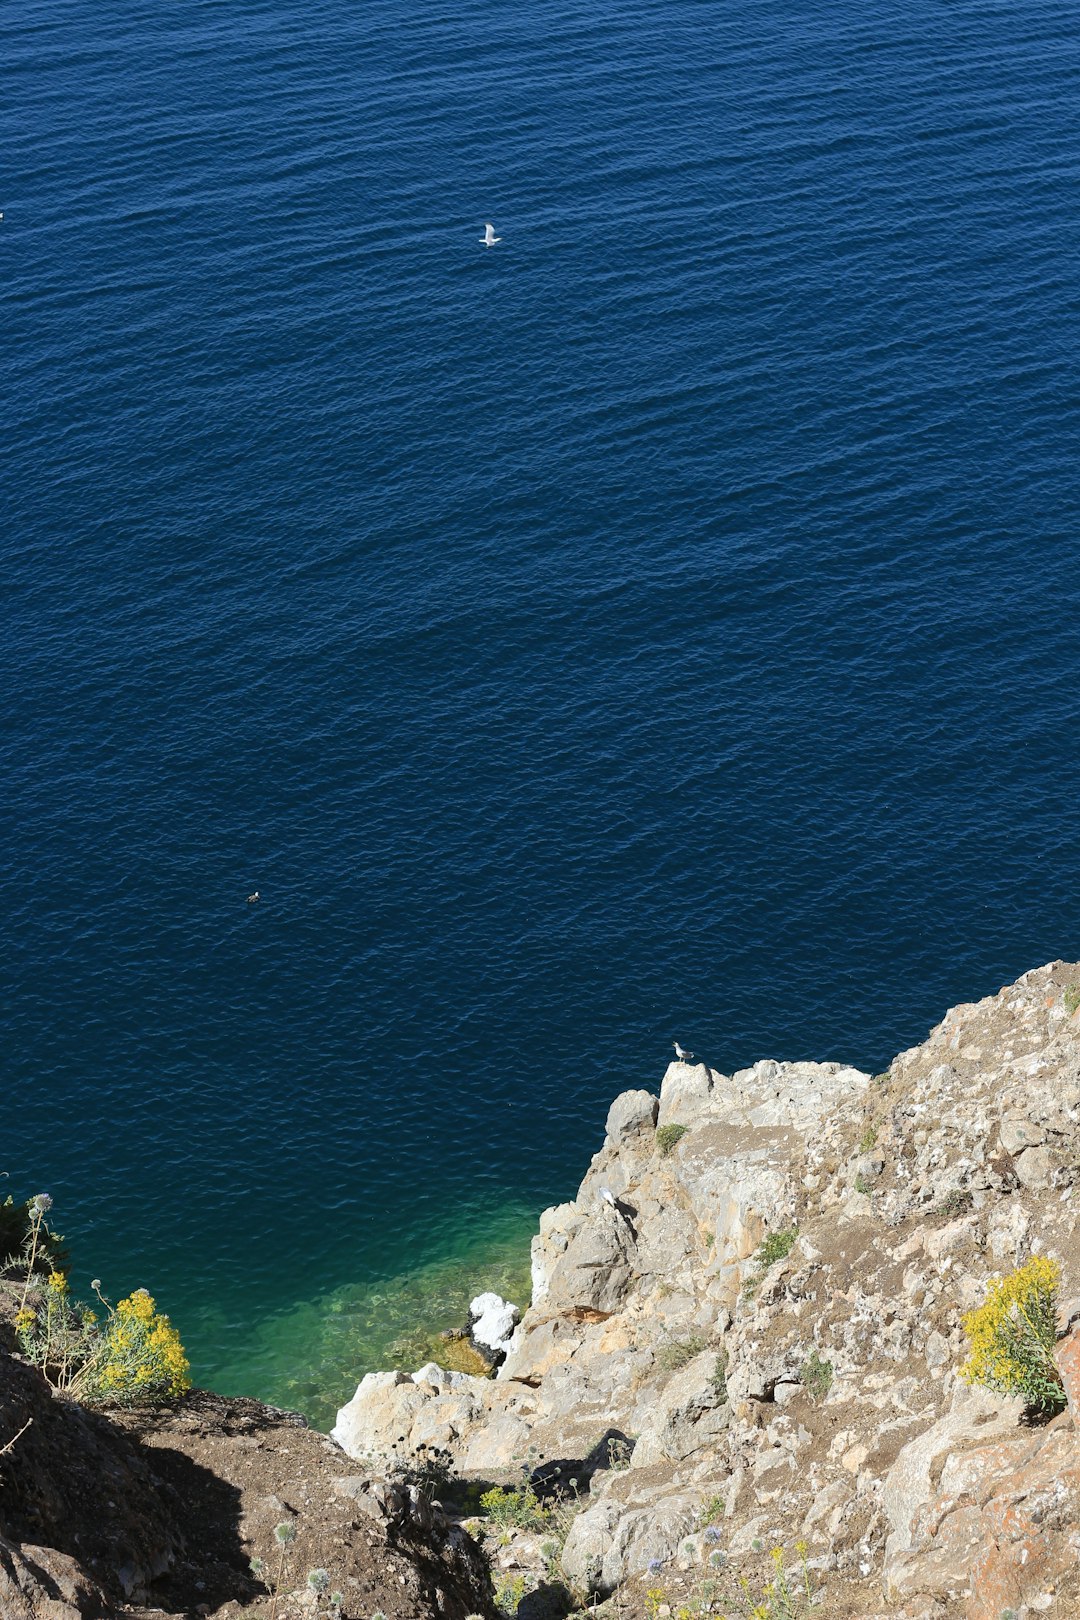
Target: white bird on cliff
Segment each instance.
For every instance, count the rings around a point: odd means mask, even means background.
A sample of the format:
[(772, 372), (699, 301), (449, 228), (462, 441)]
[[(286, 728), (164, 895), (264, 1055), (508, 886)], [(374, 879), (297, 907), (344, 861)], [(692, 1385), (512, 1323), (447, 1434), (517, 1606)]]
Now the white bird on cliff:
[(485, 234), (483, 238), (479, 239), (481, 245), (488, 247), (494, 246), (503, 239), (495, 235), (494, 227), (492, 223), (488, 222), (484, 224)]
[(684, 1063), (690, 1063), (694, 1061), (694, 1055), (683, 1048), (677, 1040), (672, 1042), (677, 1060)]
[(617, 1202), (611, 1190), (606, 1186), (599, 1187), (599, 1194), (602, 1201), (614, 1209), (617, 1209)]

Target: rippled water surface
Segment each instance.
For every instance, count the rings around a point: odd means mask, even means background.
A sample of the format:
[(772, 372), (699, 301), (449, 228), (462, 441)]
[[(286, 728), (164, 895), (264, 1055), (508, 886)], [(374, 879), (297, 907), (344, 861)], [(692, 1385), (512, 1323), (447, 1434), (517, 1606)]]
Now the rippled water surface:
[[(839, 1057), (878, 1068), (945, 1010), (1050, 957), (1080, 955), (1073, 816), (1080, 791), (1077, 439), (1080, 37), (1073, 5), (954, 0), (806, 6), (805, 0), (545, 0), (439, 8), (387, 0), (191, 0), (186, 6), (11, 0), (2, 8), (3, 660), (4, 1141), (13, 1192), (51, 1191), (80, 1268), (118, 1292), (146, 1282), (179, 1322), (201, 1380), (300, 1404), (322, 1420), (363, 1371), (459, 1313), (475, 1279), (517, 1287), (538, 1208), (574, 1191), (617, 1089), (659, 1079), (674, 1034), (725, 1068), (762, 1056)], [(488, 218), (504, 238), (490, 253), (477, 243)]]

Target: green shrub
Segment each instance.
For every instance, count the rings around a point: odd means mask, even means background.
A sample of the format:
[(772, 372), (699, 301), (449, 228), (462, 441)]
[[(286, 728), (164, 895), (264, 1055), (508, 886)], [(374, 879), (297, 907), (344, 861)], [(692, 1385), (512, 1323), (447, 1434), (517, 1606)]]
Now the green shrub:
[(726, 1381), (727, 1352), (721, 1348), (717, 1355), (711, 1381), (712, 1387), (720, 1405), (728, 1400)]
[(800, 1381), (814, 1400), (824, 1399), (832, 1385), (833, 1379), (833, 1363), (822, 1358), (814, 1347), (800, 1369)]
[(657, 1128), (655, 1135), (656, 1142), (661, 1158), (666, 1157), (670, 1154), (681, 1139), (688, 1133), (689, 1127), (682, 1124), (668, 1124)]
[(674, 1371), (684, 1366), (707, 1348), (707, 1341), (704, 1336), (696, 1334), (681, 1340), (669, 1340), (658, 1349), (656, 1358), (657, 1366), (663, 1371)]
[(872, 1196), (872, 1189), (864, 1177), (861, 1173), (857, 1173), (854, 1183), (854, 1190), (862, 1196)]
[(1064, 990), (1062, 999), (1066, 1010), (1070, 1016), (1074, 1015), (1080, 1005), (1080, 985), (1070, 985)]
[(865, 1153), (870, 1152), (875, 1146), (877, 1142), (878, 1134), (877, 1128), (871, 1125), (867, 1127), (862, 1136), (859, 1143), (859, 1153)]
[(190, 1369), (180, 1338), (167, 1317), (157, 1311), (153, 1297), (144, 1289), (139, 1289), (111, 1310), (99, 1342), (76, 1382), (76, 1391), (85, 1401), (125, 1405), (174, 1400), (191, 1388)]
[(757, 1271), (750, 1274), (743, 1286), (744, 1297), (751, 1298), (761, 1283), (768, 1270), (775, 1264), (788, 1256), (798, 1236), (797, 1225), (786, 1229), (767, 1234), (753, 1258), (753, 1263)]
[(950, 1191), (935, 1208), (932, 1213), (937, 1216), (946, 1219), (955, 1219), (966, 1213), (973, 1207), (973, 1194), (967, 1189), (957, 1188)]
[(44, 1218), (52, 1202), (45, 1193), (17, 1206), (10, 1195), (0, 1205), (0, 1271), (15, 1269), (22, 1273), (32, 1272), (40, 1265), (50, 1272), (69, 1270), (69, 1258), (60, 1235), (52, 1232)]
[(1049, 1257), (1037, 1256), (1003, 1280), (990, 1280), (986, 1303), (962, 1319), (970, 1344), (970, 1354), (960, 1370), (961, 1378), (1004, 1394), (1021, 1394), (1031, 1408), (1049, 1413), (1060, 1411), (1067, 1401), (1054, 1360), (1061, 1267)]
[(494, 1487), (480, 1496), (480, 1510), (496, 1524), (503, 1528), (541, 1529), (548, 1523), (549, 1514), (530, 1485), (518, 1487)]

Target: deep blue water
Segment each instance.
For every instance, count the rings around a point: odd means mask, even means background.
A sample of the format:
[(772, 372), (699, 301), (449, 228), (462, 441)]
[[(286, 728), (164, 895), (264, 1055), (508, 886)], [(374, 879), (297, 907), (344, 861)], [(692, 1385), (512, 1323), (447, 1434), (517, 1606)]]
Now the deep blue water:
[[(944, 1012), (1050, 957), (1080, 955), (1074, 814), (1079, 794), (1079, 38), (1074, 4), (980, 0), (664, 0), (467, 0), (450, 10), (392, 0), (192, 0), (184, 6), (9, 0), (0, 12), (3, 555), (3, 1125), (0, 1161), (17, 1196), (48, 1188), (83, 1275), (98, 1271), (114, 1294), (144, 1282), (180, 1324), (201, 1379), (327, 1410), (413, 1317), (439, 1317), (476, 1277), (518, 1264), (537, 1209), (574, 1191), (617, 1089), (659, 1080), (674, 1034), (725, 1068), (763, 1057), (837, 1057), (878, 1068)], [(488, 218), (504, 241), (477, 245)]]

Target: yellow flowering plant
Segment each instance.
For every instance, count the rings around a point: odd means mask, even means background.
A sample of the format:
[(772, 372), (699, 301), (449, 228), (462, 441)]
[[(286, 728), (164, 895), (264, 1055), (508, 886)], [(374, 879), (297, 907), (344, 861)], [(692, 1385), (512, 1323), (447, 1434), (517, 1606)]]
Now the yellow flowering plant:
[[(152, 1295), (140, 1288), (112, 1308), (96, 1280), (91, 1284), (104, 1310), (104, 1321), (84, 1303), (73, 1298), (63, 1261), (57, 1262), (59, 1241), (45, 1222), (53, 1200), (46, 1194), (38, 1194), (25, 1205), (23, 1254), (8, 1264), (18, 1275), (0, 1279), (18, 1298), (13, 1322), (20, 1353), (41, 1372), (53, 1388), (81, 1401), (114, 1404), (157, 1403), (176, 1399), (190, 1388), (190, 1368), (179, 1337), (168, 1317), (158, 1311)], [(2, 1205), (9, 1213), (16, 1206)]]
[(799, 1561), (797, 1573), (787, 1568), (784, 1547), (773, 1546), (769, 1552), (772, 1569), (772, 1577), (754, 1586), (745, 1576), (739, 1576), (738, 1583), (741, 1593), (738, 1597), (730, 1592), (717, 1603), (716, 1612), (720, 1620), (808, 1620), (817, 1606), (816, 1596), (811, 1584), (806, 1542), (798, 1541), (795, 1548)]
[(179, 1336), (166, 1315), (157, 1311), (155, 1299), (144, 1289), (138, 1289), (110, 1310), (95, 1351), (80, 1375), (78, 1393), (85, 1401), (115, 1404), (140, 1404), (174, 1400), (191, 1388), (190, 1367)]
[(971, 1350), (959, 1373), (967, 1383), (982, 1385), (1002, 1394), (1022, 1394), (1030, 1408), (1047, 1413), (1055, 1413), (1065, 1406), (1064, 1390), (1054, 1360), (1061, 1267), (1047, 1256), (1036, 1256), (1006, 1278), (990, 1280), (985, 1304), (962, 1318)]

